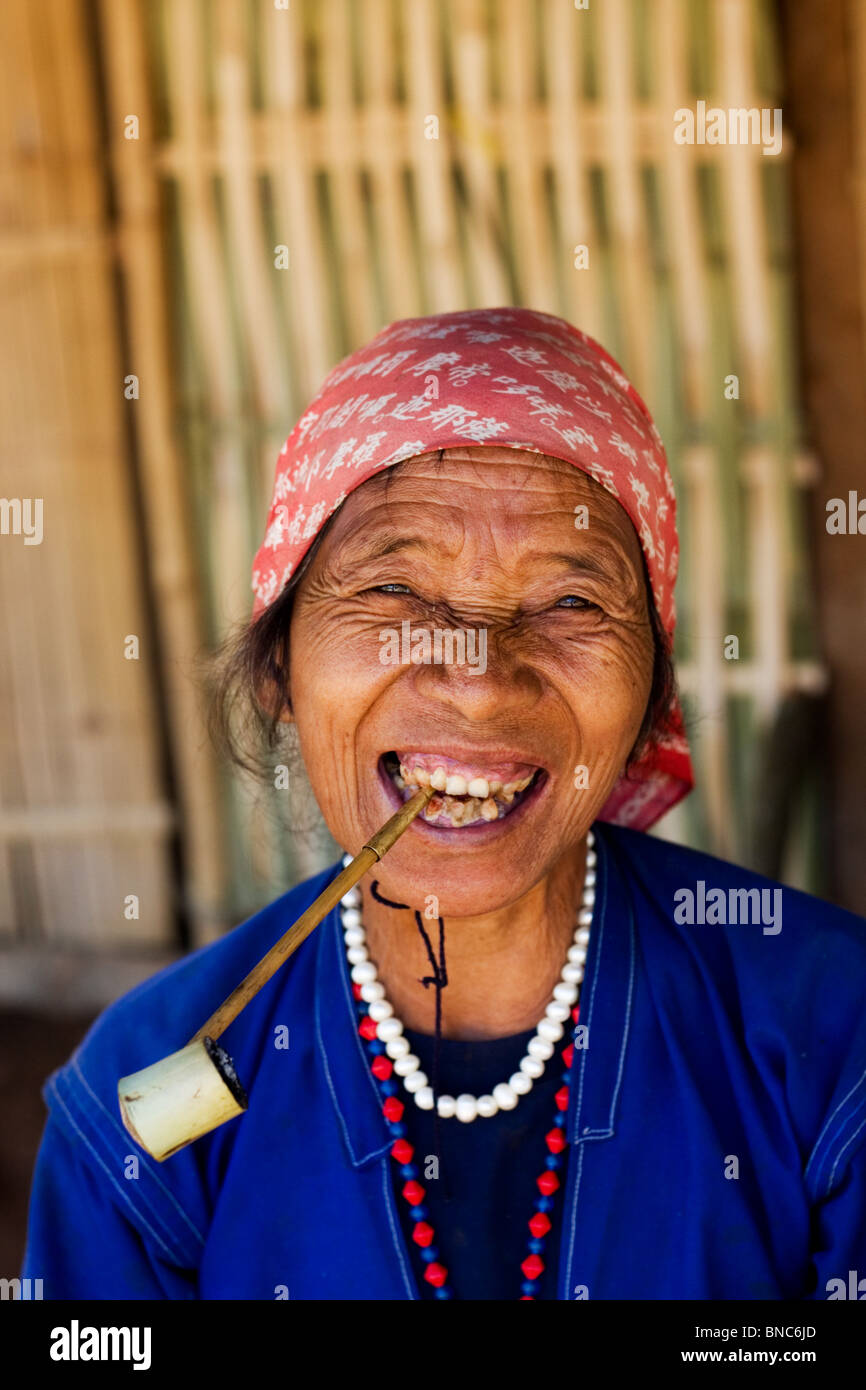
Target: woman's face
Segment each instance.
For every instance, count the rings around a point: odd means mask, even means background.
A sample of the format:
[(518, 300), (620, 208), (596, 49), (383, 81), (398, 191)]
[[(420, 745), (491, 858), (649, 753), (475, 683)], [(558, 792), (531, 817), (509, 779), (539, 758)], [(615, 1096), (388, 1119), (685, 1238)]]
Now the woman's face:
[(654, 653), (639, 543), (628, 516), (613, 496), (569, 463), (502, 447), (477, 446), (420, 456), (365, 483), (348, 497), (324, 538), (296, 595), (290, 634), (290, 692), (304, 762), (326, 822), (339, 843), (354, 853), (424, 779), (453, 778), (425, 814), (436, 819), (416, 819), (377, 870), (386, 896), (418, 905), (434, 893), (442, 916), (476, 916), (499, 909), (526, 893), (579, 844), (609, 794), (639, 732), (650, 690)]

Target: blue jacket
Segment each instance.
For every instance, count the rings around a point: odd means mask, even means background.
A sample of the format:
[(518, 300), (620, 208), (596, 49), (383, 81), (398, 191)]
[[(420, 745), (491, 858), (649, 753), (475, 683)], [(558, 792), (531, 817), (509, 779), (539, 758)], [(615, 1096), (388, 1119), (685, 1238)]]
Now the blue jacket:
[[(575, 1050), (570, 1099), (558, 1299), (824, 1299), (851, 1270), (866, 1274), (866, 922), (791, 888), (780, 888), (781, 928), (680, 922), (684, 888), (705, 899), (712, 889), (779, 888), (743, 869), (636, 832), (599, 824), (597, 904), (581, 1002), (588, 1046)], [(162, 971), (106, 1009), (70, 1060), (44, 1086), (49, 1113), (34, 1176), (24, 1277), (43, 1278), (45, 1298), (403, 1300), (420, 1297), (392, 1192), (388, 1134), (357, 1026), (337, 911), (332, 912), (226, 1032), (223, 1040), (250, 1095), (249, 1111), (158, 1165), (137, 1149), (118, 1119), (116, 1080), (178, 1049), (336, 873), (338, 865), (297, 887), (217, 942)], [(279, 1027), (289, 1028), (289, 1049), (273, 1045)]]

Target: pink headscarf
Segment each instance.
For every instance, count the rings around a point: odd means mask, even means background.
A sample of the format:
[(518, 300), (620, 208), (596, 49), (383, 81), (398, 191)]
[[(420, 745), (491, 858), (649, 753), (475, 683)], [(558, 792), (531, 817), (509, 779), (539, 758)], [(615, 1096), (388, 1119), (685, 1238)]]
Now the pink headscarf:
[[(630, 517), (642, 547), (658, 612), (666, 630), (672, 637), (676, 620), (674, 590), (678, 561), (674, 490), (663, 445), (648, 409), (613, 358), (591, 338), (558, 317), (521, 307), (462, 311), (395, 321), (334, 367), (288, 437), (279, 456), (266, 533), (253, 565), (254, 618), (277, 598), (322, 527), (354, 488), (381, 470), (412, 456), (456, 445), (503, 445), (556, 457), (574, 464), (615, 496)], [(678, 701), (664, 727), (655, 729), (650, 749), (626, 778), (621, 776), (599, 815), (602, 819), (644, 830), (693, 788), (693, 774)]]

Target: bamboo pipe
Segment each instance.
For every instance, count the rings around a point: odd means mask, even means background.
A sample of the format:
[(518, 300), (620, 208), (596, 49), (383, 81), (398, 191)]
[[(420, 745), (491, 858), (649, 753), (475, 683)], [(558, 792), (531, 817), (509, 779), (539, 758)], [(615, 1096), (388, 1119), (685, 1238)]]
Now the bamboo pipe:
[(216, 1040), (328, 913), (400, 837), (434, 794), (432, 786), (422, 788), (367, 841), (353, 861), (331, 882), (286, 933), (267, 952), (182, 1049), (137, 1072), (118, 1080), (118, 1101), (123, 1124), (137, 1144), (159, 1162), (248, 1108), (248, 1099), (229, 1055)]

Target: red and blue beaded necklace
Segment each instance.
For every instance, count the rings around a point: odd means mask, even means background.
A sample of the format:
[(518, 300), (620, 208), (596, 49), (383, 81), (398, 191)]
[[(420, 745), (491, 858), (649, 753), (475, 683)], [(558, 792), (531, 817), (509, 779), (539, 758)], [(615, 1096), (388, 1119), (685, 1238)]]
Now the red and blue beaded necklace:
[[(560, 1041), (563, 1075), (556, 1097), (552, 1128), (544, 1135), (548, 1153), (536, 1183), (539, 1192), (529, 1223), (528, 1251), (521, 1264), (520, 1299), (535, 1300), (545, 1264), (543, 1254), (549, 1232), (568, 1141), (565, 1134), (571, 1072), (579, 1017), (579, 1002), (595, 901), (596, 857), (592, 831), (587, 834), (582, 896), (574, 937), (552, 997), (521, 1062), (509, 1081), (494, 1087), (492, 1095), (449, 1097), (438, 1095), (438, 1059), (441, 1030), (441, 997), (447, 978), (444, 949), (444, 923), (440, 917), (438, 961), (418, 910), (413, 914), (433, 971), (420, 982), (436, 988), (436, 1025), (432, 1086), (404, 1036), (403, 1022), (396, 1018), (368, 953), (360, 911), (360, 895), (356, 887), (341, 900), (341, 912), (360, 1034), (366, 1042), (373, 1074), (382, 1098), (382, 1113), (392, 1138), (391, 1155), (399, 1169), (402, 1197), (408, 1205), (413, 1225), (412, 1238), (426, 1267), (423, 1276), (440, 1300), (455, 1297), (435, 1242), (435, 1234), (424, 1199), (426, 1195), (403, 1118), (405, 1107), (398, 1094), (400, 1081), (421, 1110), (435, 1110), (437, 1130), (440, 1116), (471, 1122), (477, 1117), (492, 1118), (500, 1108), (511, 1109), (544, 1072), (546, 1060), (552, 1059)], [(410, 911), (406, 904), (392, 902), (381, 896), (374, 880), (370, 892), (379, 901), (396, 910)], [(568, 1042), (565, 1024), (570, 1016), (576, 1032)]]
[[(359, 1021), (359, 1032), (364, 1039), (371, 1062), (371, 1070), (382, 1098), (382, 1113), (393, 1140), (390, 1152), (402, 1179), (401, 1196), (408, 1205), (413, 1224), (412, 1237), (425, 1268), (423, 1278), (434, 1288), (436, 1299), (447, 1300), (456, 1296), (448, 1280), (448, 1269), (441, 1261), (429, 1212), (424, 1203), (426, 1194), (403, 1119), (405, 1105), (398, 1095), (399, 1086), (393, 1075), (393, 1062), (386, 1054), (386, 1046), (377, 1035), (376, 1023), (370, 1016), (367, 1003), (361, 998), (361, 987), (356, 983), (352, 985)], [(561, 1183), (560, 1173), (568, 1143), (565, 1133), (574, 1045), (574, 1038), (561, 1051), (562, 1082), (555, 1096), (555, 1110), (552, 1127), (545, 1135), (547, 1153), (542, 1170), (536, 1179), (538, 1193), (528, 1225), (527, 1253), (520, 1266), (523, 1276), (519, 1296), (521, 1301), (534, 1301), (537, 1296), (538, 1281), (546, 1268), (544, 1258), (545, 1242), (552, 1226), (551, 1215)], [(570, 1012), (576, 1030), (579, 1019), (579, 1000)]]

